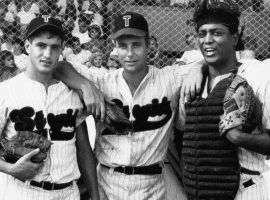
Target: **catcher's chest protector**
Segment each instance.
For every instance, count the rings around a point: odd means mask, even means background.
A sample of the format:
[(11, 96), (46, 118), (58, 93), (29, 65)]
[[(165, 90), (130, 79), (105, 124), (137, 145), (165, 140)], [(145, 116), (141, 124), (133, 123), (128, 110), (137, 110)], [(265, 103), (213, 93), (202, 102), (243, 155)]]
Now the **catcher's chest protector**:
[(239, 177), (240, 177), (238, 156), (236, 147), (225, 138), (220, 136), (219, 131), (219, 125), (220, 117), (223, 113), (223, 100), (226, 90), (231, 82), (231, 78), (226, 78), (219, 82), (206, 99), (198, 99), (190, 103), (185, 103), (186, 115), (186, 126), (183, 138), (182, 160), (183, 168), (183, 183), (189, 200), (233, 200), (237, 192), (239, 185)]

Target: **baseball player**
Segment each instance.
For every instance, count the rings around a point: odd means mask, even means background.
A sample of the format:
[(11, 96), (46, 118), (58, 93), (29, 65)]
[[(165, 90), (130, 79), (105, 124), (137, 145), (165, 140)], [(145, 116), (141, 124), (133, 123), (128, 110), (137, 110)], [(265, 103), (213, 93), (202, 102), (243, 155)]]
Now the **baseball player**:
[[(213, 103), (210, 102), (209, 97), (217, 94), (221, 95), (221, 91), (226, 92), (226, 88), (222, 90), (220, 86), (224, 86), (231, 76), (233, 71), (246, 80), (253, 90), (256, 97), (262, 105), (262, 117), (261, 124), (251, 133), (246, 133), (239, 127), (228, 130), (225, 136), (230, 143), (225, 149), (233, 151), (234, 147), (226, 148), (232, 144), (236, 146), (240, 167), (230, 177), (226, 182), (224, 178), (231, 172), (226, 171), (217, 183), (213, 181), (214, 170), (208, 177), (197, 177), (197, 182), (192, 185), (190, 184), (196, 173), (193, 169), (197, 169), (197, 173), (202, 172), (205, 167), (219, 159), (218, 156), (221, 151), (216, 151), (215, 158), (206, 153), (206, 145), (202, 151), (198, 148), (202, 142), (202, 138), (206, 139), (207, 134), (212, 134), (213, 128), (219, 120), (219, 115), (217, 122), (213, 122), (214, 118), (214, 112), (211, 119), (206, 120), (203, 129), (198, 126), (194, 136), (190, 133), (184, 133), (182, 156), (184, 162), (183, 171), (183, 182), (189, 199), (214, 199), (258, 200), (267, 199), (267, 189), (265, 180), (262, 174), (270, 171), (264, 161), (270, 150), (269, 126), (270, 84), (270, 80), (261, 62), (254, 60), (243, 62), (237, 62), (235, 51), (235, 47), (238, 41), (238, 30), (240, 13), (236, 4), (230, 0), (203, 0), (194, 13), (194, 20), (199, 39), (199, 43), (200, 49), (206, 61), (209, 73), (206, 77), (205, 83), (202, 85), (201, 100), (197, 101), (197, 104), (204, 105), (209, 112), (213, 112), (218, 110), (218, 105), (223, 109), (223, 98), (220, 103), (217, 97)], [(192, 125), (190, 107), (186, 106), (186, 127)], [(211, 146), (213, 139), (216, 141), (212, 144), (222, 144), (220, 137), (211, 139), (207, 138), (207, 146)], [(201, 167), (196, 168), (190, 159), (196, 155), (197, 161), (201, 161)], [(234, 162), (219, 163), (219, 165), (225, 164), (227, 169), (233, 170)], [(193, 139), (197, 145), (195, 150), (190, 150), (194, 147), (189, 145)], [(233, 181), (237, 180), (237, 173), (240, 172), (240, 182), (235, 185)], [(202, 182), (207, 180), (208, 187), (204, 188)], [(199, 119), (201, 113), (196, 113), (197, 119)], [(208, 117), (204, 112), (204, 120)], [(232, 190), (236, 191), (232, 198)], [(227, 160), (232, 157), (226, 155)], [(218, 149), (225, 150), (223, 146)], [(212, 161), (208, 160), (209, 156), (211, 157)], [(202, 103), (207, 101), (207, 105)], [(208, 130), (203, 132), (201, 129)], [(234, 175), (235, 180), (231, 179)], [(195, 88), (190, 86), (186, 88)], [(212, 106), (215, 102), (215, 108)], [(209, 172), (212, 168), (208, 168)], [(202, 194), (201, 198), (198, 194)], [(221, 89), (218, 92), (217, 88)], [(215, 130), (219, 135), (218, 130)], [(260, 113), (255, 114), (260, 115)]]
[(17, 199), (22, 200), (53, 199), (57, 200), (64, 199), (79, 199), (80, 197), (76, 181), (82, 174), (88, 189), (91, 193), (92, 199), (99, 199), (95, 165), (93, 157), (93, 153), (89, 143), (85, 122), (84, 123), (85, 115), (83, 111), (83, 106), (78, 95), (63, 84), (52, 77), (52, 71), (62, 51), (64, 34), (61, 23), (59, 20), (46, 15), (38, 17), (32, 20), (27, 28), (25, 46), (31, 62), (26, 71), (0, 84), (1, 95), (0, 100), (1, 109), (0, 114), (0, 134), (8, 139), (15, 135), (17, 131), (33, 131), (42, 135), (52, 141), (52, 145), (44, 162), (40, 164), (31, 162), (31, 157), (38, 153), (39, 149), (34, 150), (21, 158), (14, 164), (8, 163), (4, 159), (0, 159), (0, 199), (4, 200)]
[[(97, 137), (96, 150), (97, 158), (99, 162), (98, 169), (98, 174), (99, 190), (101, 199), (119, 200), (134, 199), (146, 200), (150, 199), (157, 200), (161, 200), (165, 199), (165, 187), (163, 169), (169, 138), (173, 131), (174, 126), (178, 125), (176, 118), (178, 111), (178, 107), (180, 87), (184, 75), (187, 73), (190, 66), (186, 68), (177, 66), (170, 66), (160, 69), (146, 65), (147, 60), (148, 42), (148, 24), (146, 20), (142, 15), (131, 12), (127, 12), (117, 17), (115, 21), (115, 28), (114, 33), (111, 37), (115, 42), (120, 62), (123, 67), (110, 73), (106, 73), (102, 72), (98, 69), (85, 69), (85, 66), (78, 66), (75, 68), (90, 80), (94, 82), (97, 86), (104, 94), (106, 99), (112, 101), (120, 106), (133, 125), (133, 130), (128, 135), (118, 136), (106, 129), (99, 133)], [(58, 68), (58, 75), (66, 83), (72, 87), (83, 90), (82, 86), (89, 84), (89, 81), (80, 77), (71, 66), (63, 62)]]

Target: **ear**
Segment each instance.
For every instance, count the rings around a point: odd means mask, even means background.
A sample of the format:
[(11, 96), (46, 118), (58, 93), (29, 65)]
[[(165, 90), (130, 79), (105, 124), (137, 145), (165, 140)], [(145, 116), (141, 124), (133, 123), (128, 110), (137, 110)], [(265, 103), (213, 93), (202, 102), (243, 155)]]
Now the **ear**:
[(238, 42), (239, 38), (239, 33), (237, 32), (233, 34), (232, 37), (234, 46), (236, 46)]
[(26, 40), (25, 42), (25, 46), (24, 44), (26, 52), (29, 54), (30, 50), (30, 46), (31, 44), (29, 40)]

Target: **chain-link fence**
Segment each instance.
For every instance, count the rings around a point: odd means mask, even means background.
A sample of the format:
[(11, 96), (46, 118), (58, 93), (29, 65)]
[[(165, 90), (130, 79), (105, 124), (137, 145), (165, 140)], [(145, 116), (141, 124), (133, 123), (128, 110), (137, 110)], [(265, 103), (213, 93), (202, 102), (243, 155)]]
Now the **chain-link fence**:
[[(188, 63), (202, 57), (197, 47), (195, 31), (192, 25), (192, 16), (193, 10), (198, 0), (0, 0), (0, 37), (1, 51), (0, 58), (1, 62), (0, 69), (0, 82), (13, 76), (23, 70), (30, 64), (26, 53), (24, 49), (24, 34), (27, 24), (36, 16), (45, 14), (49, 14), (62, 20), (66, 33), (66, 38), (65, 47), (61, 59), (73, 62), (79, 62), (88, 66), (103, 67), (109, 70), (120, 67), (114, 47), (113, 42), (108, 38), (113, 28), (113, 21), (114, 17), (126, 11), (134, 11), (143, 14), (149, 22), (151, 39), (149, 58), (149, 63), (161, 67), (177, 62)], [(242, 11), (241, 27), (245, 49), (237, 53), (237, 58), (252, 57), (262, 60), (270, 57), (270, 0), (236, 0)]]
[[(1, 50), (11, 51), (13, 55), (6, 56), (6, 51), (2, 52), (1, 62), (2, 62), (1, 68), (2, 80), (17, 73), (7, 65), (6, 59), (14, 59), (16, 65), (20, 71), (29, 65), (23, 45), (25, 28), (32, 18), (41, 14), (49, 14), (57, 17), (62, 20), (67, 34), (65, 48), (61, 59), (98, 67), (102, 65), (107, 68), (111, 69), (119, 67), (119, 63), (112, 42), (108, 37), (111, 32), (113, 24), (113, 18), (119, 14), (128, 11), (134, 11), (143, 14), (149, 22), (151, 38), (151, 51), (149, 54), (149, 63), (161, 67), (177, 62), (189, 63), (201, 56), (197, 49), (195, 32), (191, 22), (193, 9), (198, 0), (21, 0), (1, 0), (0, 5), (0, 32)], [(243, 38), (245, 50), (237, 53), (238, 58), (245, 57), (255, 57), (261, 60), (269, 57), (270, 31), (270, 0), (236, 0), (242, 11), (241, 26), (244, 31)]]

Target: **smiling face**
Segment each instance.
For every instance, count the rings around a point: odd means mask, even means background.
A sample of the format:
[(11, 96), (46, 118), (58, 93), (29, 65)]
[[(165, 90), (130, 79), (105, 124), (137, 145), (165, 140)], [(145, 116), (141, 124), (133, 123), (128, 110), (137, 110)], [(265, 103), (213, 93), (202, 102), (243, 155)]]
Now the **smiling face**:
[(206, 62), (210, 65), (216, 67), (220, 66), (224, 66), (224, 64), (229, 63), (235, 58), (235, 46), (237, 43), (238, 39), (238, 35), (237, 33), (233, 34), (231, 34), (228, 27), (222, 24), (217, 24), (214, 23), (210, 24), (205, 24), (200, 27), (198, 31), (199, 42), (199, 46), (202, 53), (204, 57)]
[(146, 64), (148, 47), (146, 42), (145, 37), (127, 36), (124, 35), (116, 39), (116, 46), (118, 54), (118, 57), (121, 64), (126, 72), (134, 73), (143, 71), (147, 69)]
[(48, 32), (45, 32), (41, 33), (30, 41), (26, 39), (25, 46), (26, 50), (29, 55), (31, 63), (31, 70), (36, 72), (38, 73), (45, 74), (52, 73), (53, 68), (54, 69), (55, 65), (58, 61), (60, 55), (62, 51), (62, 41), (60, 37), (59, 36), (55, 36)]

